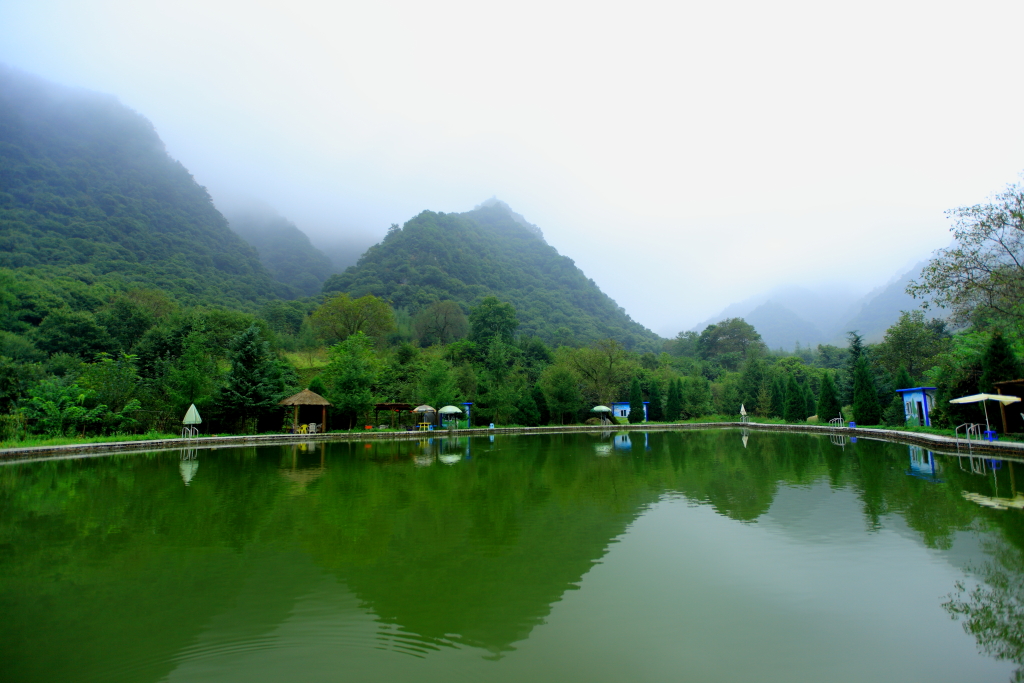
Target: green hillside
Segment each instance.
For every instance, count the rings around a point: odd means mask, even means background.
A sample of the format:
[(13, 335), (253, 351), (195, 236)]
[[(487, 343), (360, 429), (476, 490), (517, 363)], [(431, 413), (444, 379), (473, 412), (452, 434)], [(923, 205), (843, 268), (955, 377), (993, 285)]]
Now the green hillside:
[(584, 343), (603, 338), (615, 338), (629, 348), (653, 347), (660, 338), (633, 320), (571, 261), (545, 242), (539, 229), (529, 224), (500, 201), (458, 215), (425, 211), (407, 222), (404, 227), (393, 226), (383, 241), (367, 250), (356, 265), (326, 280), (324, 292), (341, 291), (356, 296), (372, 293), (413, 314), (434, 301), (452, 299), (468, 308), (491, 294), (514, 305), (521, 323), (519, 334), (537, 336), (550, 343)]
[(180, 163), (170, 158), (149, 121), (109, 96), (57, 86), (0, 65), (0, 267), (25, 270), (26, 274), (47, 278), (66, 277), (119, 290), (142, 287), (162, 290), (185, 304), (210, 303), (246, 308), (263, 299), (294, 295), (290, 288), (275, 282), (260, 262), (256, 250), (231, 231), (206, 192)]
[(275, 279), (294, 288), (303, 295), (312, 296), (320, 293), (323, 283), (335, 270), (330, 258), (311, 243), (307, 235), (292, 223), (268, 207), (251, 207), (245, 210), (226, 211), (230, 227), (256, 249), (263, 264)]

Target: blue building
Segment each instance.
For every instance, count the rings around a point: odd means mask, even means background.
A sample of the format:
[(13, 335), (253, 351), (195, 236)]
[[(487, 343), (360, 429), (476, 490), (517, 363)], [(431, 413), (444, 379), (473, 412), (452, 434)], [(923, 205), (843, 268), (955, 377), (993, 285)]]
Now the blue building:
[[(612, 408), (612, 415), (621, 418), (628, 418), (630, 411), (630, 404), (627, 400), (626, 402), (613, 402), (610, 407)], [(647, 421), (648, 400), (643, 402), (644, 412), (644, 417), (643, 421)]]
[(930, 415), (935, 403), (935, 393), (937, 389), (933, 387), (920, 387), (916, 388), (899, 389), (895, 392), (900, 395), (904, 404), (905, 420), (916, 419), (919, 426), (931, 426)]

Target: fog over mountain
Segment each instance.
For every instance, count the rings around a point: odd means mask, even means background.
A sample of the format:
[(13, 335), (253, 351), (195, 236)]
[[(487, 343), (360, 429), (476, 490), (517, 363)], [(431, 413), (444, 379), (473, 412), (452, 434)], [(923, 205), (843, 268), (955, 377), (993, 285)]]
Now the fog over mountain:
[[(945, 209), (981, 202), (1016, 177), (1024, 157), (1024, 130), (1017, 121), (1024, 93), (1006, 85), (1017, 81), (1017, 26), (1024, 22), (1024, 4), (992, 1), (954, 8), (910, 0), (845, 7), (796, 0), (781, 4), (649, 3), (584, 12), (565, 0), (473, 8), (457, 2), (247, 3), (213, 0), (152, 3), (9, 0), (0, 4), (0, 62), (54, 82), (110, 94), (153, 123), (172, 156), (219, 202), (231, 193), (260, 198), (297, 227), (341, 269), (389, 229), (424, 210), (463, 213), (495, 194), (543, 229), (546, 242), (573, 260), (598, 286), (646, 327), (674, 334), (757, 292), (829, 280), (863, 293), (888, 278), (910, 257), (921, 258), (949, 241)], [(998, 93), (999, 107), (979, 105), (977, 96), (950, 97), (969, 81), (971, 93)]]
[[(865, 294), (860, 295), (838, 286), (823, 286), (815, 289), (793, 286), (776, 288), (733, 304), (694, 327), (693, 331), (702, 331), (706, 326), (728, 318), (741, 317), (755, 327), (770, 348), (790, 351), (798, 344), (804, 347), (825, 344), (845, 345), (847, 332), (856, 331), (869, 343), (881, 341), (886, 329), (898, 319), (901, 312), (921, 308), (922, 301), (916, 300), (904, 291), (910, 281), (918, 277), (926, 262), (922, 261)], [(931, 310), (928, 315), (932, 317), (943, 317), (942, 310)]]

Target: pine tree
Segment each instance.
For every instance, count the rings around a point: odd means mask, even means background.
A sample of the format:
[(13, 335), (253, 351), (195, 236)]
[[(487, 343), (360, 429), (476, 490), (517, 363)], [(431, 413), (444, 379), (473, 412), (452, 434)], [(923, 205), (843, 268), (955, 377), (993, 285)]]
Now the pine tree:
[(804, 407), (805, 419), (810, 417), (816, 413), (816, 402), (808, 381), (803, 386)]
[(786, 395), (786, 386), (781, 378), (777, 376), (772, 388), (772, 417), (782, 418), (784, 416)]
[(673, 380), (670, 380), (669, 384), (666, 409), (666, 420), (670, 422), (679, 421), (682, 410), (681, 381), (678, 377)]
[(979, 390), (984, 393), (995, 393), (994, 382), (1018, 379), (1022, 376), (1020, 364), (1014, 355), (1012, 350), (1000, 331), (995, 331), (985, 351), (982, 361), (982, 371), (979, 383)]
[(840, 417), (841, 407), (837, 395), (836, 389), (831, 377), (831, 373), (825, 372), (822, 379), (820, 393), (817, 405), (817, 414), (820, 422), (827, 422), (832, 419)]
[(277, 406), (281, 391), (279, 376), (272, 359), (267, 342), (261, 339), (260, 328), (254, 324), (230, 341), (231, 359), (231, 368), (219, 402), (226, 414), (237, 421), (240, 429), (246, 431), (255, 431), (259, 418), (265, 416)]
[(651, 384), (648, 411), (648, 420), (656, 422), (664, 422), (665, 416), (659, 382), (655, 379)]
[(758, 355), (752, 355), (747, 361), (744, 367), (740, 380), (740, 391), (741, 401), (750, 411), (756, 405), (759, 393), (766, 378), (766, 370), (764, 360)]
[(915, 384), (905, 366), (900, 366), (896, 379), (896, 389), (902, 389), (915, 388)]
[(854, 416), (858, 424), (865, 425), (875, 425), (880, 423), (881, 415), (881, 409), (871, 367), (866, 355), (861, 353), (854, 368), (854, 381), (853, 402)]
[(797, 422), (802, 421), (806, 418), (804, 414), (805, 406), (804, 397), (794, 375), (790, 374), (786, 386), (786, 401), (785, 399), (783, 418), (788, 422)]
[(628, 416), (628, 420), (630, 424), (640, 423), (644, 421), (644, 406), (641, 386), (638, 378), (634, 377), (632, 381), (629, 395), (630, 399), (630, 411)]

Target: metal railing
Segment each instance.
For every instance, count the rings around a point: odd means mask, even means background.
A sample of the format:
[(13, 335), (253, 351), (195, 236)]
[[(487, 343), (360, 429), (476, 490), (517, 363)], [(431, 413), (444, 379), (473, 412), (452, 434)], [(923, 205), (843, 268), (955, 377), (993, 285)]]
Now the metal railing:
[(954, 431), (954, 435), (956, 442), (958, 454), (960, 450), (961, 438), (961, 431), (963, 431), (963, 436), (968, 448), (969, 452), (973, 452), (972, 441), (972, 437), (976, 440), (981, 440), (982, 436), (982, 432), (981, 425), (977, 423), (965, 423), (956, 427)]

